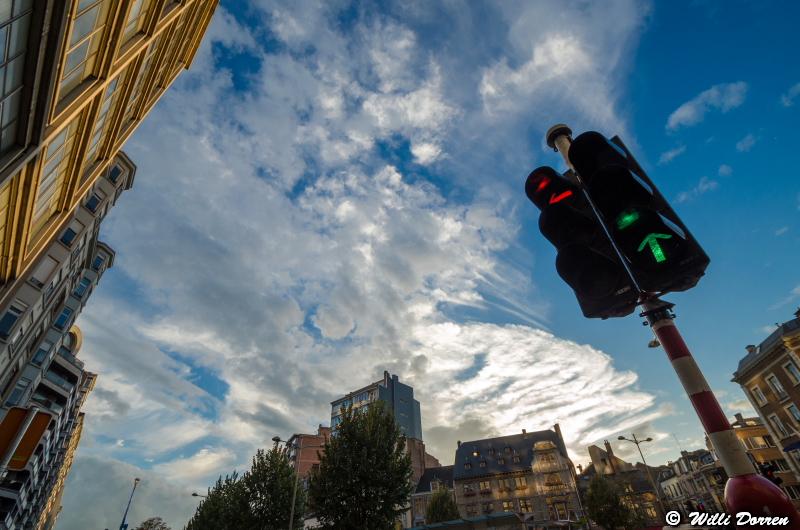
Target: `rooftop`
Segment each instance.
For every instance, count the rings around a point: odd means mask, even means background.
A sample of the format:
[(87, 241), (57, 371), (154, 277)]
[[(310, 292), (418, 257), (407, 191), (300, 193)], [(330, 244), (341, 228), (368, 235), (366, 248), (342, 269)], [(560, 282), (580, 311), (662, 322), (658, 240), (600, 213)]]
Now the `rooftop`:
[(468, 478), (530, 470), (533, 463), (534, 453), (533, 447), (536, 442), (548, 441), (552, 442), (564, 457), (568, 458), (567, 452), (562, 440), (555, 431), (544, 430), (473, 441), (462, 442), (456, 450), (453, 476), (455, 480)]
[(738, 377), (746, 370), (752, 367), (756, 363), (774, 350), (778, 346), (782, 344), (782, 338), (786, 335), (796, 332), (800, 329), (800, 316), (799, 316), (780, 325), (763, 341), (757, 346), (751, 348), (747, 355), (741, 359), (734, 375), (733, 381), (737, 382)]
[(415, 493), (427, 493), (431, 491), (431, 483), (438, 480), (444, 484), (447, 488), (451, 489), (454, 487), (453, 482), (453, 476), (454, 466), (451, 465), (425, 469), (423, 474), (420, 478)]

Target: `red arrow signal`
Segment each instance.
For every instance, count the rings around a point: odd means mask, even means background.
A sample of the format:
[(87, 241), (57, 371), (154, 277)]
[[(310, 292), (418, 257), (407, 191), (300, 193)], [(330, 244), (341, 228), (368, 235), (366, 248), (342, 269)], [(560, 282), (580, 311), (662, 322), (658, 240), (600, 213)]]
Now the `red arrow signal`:
[(555, 204), (573, 195), (573, 193), (571, 190), (567, 190), (557, 195), (554, 192), (551, 196), (549, 200), (549, 204)]

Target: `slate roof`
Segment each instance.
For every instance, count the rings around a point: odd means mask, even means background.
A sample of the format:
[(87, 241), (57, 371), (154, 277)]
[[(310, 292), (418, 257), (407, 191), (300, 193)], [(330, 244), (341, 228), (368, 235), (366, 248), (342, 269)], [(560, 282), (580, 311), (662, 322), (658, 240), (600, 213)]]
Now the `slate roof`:
[(427, 493), (431, 491), (431, 482), (438, 480), (442, 482), (449, 489), (454, 489), (453, 476), (453, 465), (431, 468), (426, 468), (422, 476), (420, 478), (415, 493)]
[(783, 336), (800, 329), (800, 317), (795, 319), (785, 322), (773, 331), (752, 353), (748, 353), (745, 357), (741, 359), (734, 375), (734, 381), (742, 372), (750, 367), (763, 357), (764, 354), (768, 354), (773, 348), (781, 343)]
[[(453, 475), (454, 480), (474, 478), (484, 476), (530, 470), (533, 462), (533, 447), (536, 442), (547, 441), (553, 442), (562, 455), (568, 458), (564, 443), (555, 432), (550, 430), (544, 430), (474, 441), (462, 442), (456, 451)], [(519, 456), (518, 462), (514, 462), (513, 457), (515, 453)], [(482, 461), (486, 463), (484, 467), (480, 465)], [(464, 464), (471, 464), (467, 468)]]

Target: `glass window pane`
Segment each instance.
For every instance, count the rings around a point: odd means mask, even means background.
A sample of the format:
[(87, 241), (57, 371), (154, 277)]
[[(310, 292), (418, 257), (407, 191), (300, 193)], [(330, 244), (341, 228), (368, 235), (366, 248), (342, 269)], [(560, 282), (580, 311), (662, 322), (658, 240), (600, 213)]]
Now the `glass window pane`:
[(3, 103), (2, 114), (2, 127), (6, 126), (18, 116), (21, 96), (21, 91), (17, 91)]
[(16, 0), (14, 3), (14, 15), (18, 15), (32, 8), (33, 0)]
[(68, 54), (65, 64), (64, 72), (70, 72), (81, 64), (86, 58), (90, 45), (90, 41), (87, 40)]
[(27, 48), (27, 42), (29, 26), (30, 26), (31, 15), (28, 14), (12, 23), (11, 38), (9, 44), (9, 49), (8, 56), (11, 57), (23, 51)]
[(78, 6), (78, 8), (77, 12), (79, 12), (97, 1), (98, 0), (81, 0)]
[(6, 71), (6, 76), (4, 86), (4, 93), (8, 94), (21, 86), (23, 81), (24, 62), (25, 56), (19, 56), (8, 64)]
[(8, 28), (10, 26), (5, 26), (0, 29), (0, 63), (5, 63), (6, 59), (6, 40)]
[(74, 45), (89, 34), (94, 29), (96, 20), (100, 9), (99, 4), (75, 19), (72, 33), (72, 37), (70, 42), (70, 46)]
[(17, 121), (15, 121), (10, 125), (2, 131), (2, 135), (0, 137), (0, 151), (5, 152), (16, 144)]
[(83, 70), (77, 70), (66, 78), (64, 80), (61, 85), (60, 89), (62, 98), (66, 95), (79, 84), (82, 80)]
[(4, 22), (11, 18), (12, 10), (12, 0), (0, 0), (0, 23)]

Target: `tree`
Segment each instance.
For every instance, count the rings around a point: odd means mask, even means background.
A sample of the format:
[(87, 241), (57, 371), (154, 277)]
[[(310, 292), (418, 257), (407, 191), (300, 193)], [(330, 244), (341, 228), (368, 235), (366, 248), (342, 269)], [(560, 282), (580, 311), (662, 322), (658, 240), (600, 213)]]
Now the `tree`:
[(250, 521), (249, 507), (242, 482), (238, 475), (235, 471), (233, 474), (220, 477), (212, 488), (209, 488), (207, 495), (199, 504), (194, 515), (187, 524), (186, 530), (236, 530), (242, 528), (247, 528)]
[(303, 528), (303, 517), (305, 501), (305, 493), (302, 485), (296, 485), (295, 473), (289, 462), (286, 452), (278, 449), (277, 446), (267, 452), (259, 449), (253, 459), (251, 469), (242, 479), (243, 487), (248, 500), (253, 527), (263, 530), (279, 529), (284, 530), (289, 526), (292, 497), (296, 487), (293, 527), (299, 529)]
[(171, 528), (165, 523), (161, 517), (151, 517), (140, 524), (135, 530), (171, 530)]
[[(186, 526), (186, 530), (239, 530), (243, 529), (264, 530), (284, 530), (288, 527), (291, 513), (291, 501), (295, 484), (295, 474), (285, 450), (280, 450), (277, 446), (268, 451), (258, 450), (253, 458), (251, 468), (240, 477), (236, 472), (218, 480), (198, 506), (195, 514)], [(303, 516), (305, 501), (305, 495), (302, 486), (297, 487), (293, 527), (299, 529), (303, 527)]]
[(630, 530), (640, 525), (639, 517), (623, 501), (615, 483), (600, 475), (595, 475), (589, 486), (586, 498), (586, 507), (590, 518), (608, 530), (614, 530), (619, 529)]
[(405, 439), (390, 412), (380, 400), (370, 404), (366, 412), (349, 408), (343, 411), (341, 422), (325, 445), (318, 468), (311, 472), (309, 490), (309, 509), (325, 528), (372, 530), (386, 530), (392, 528), (397, 517), (408, 509), (409, 500), (413, 487), (411, 483), (412, 471), (410, 458), (405, 451)]
[(428, 503), (426, 511), (425, 520), (426, 524), (455, 520), (460, 518), (457, 506), (450, 491), (445, 488), (442, 488), (433, 493)]

